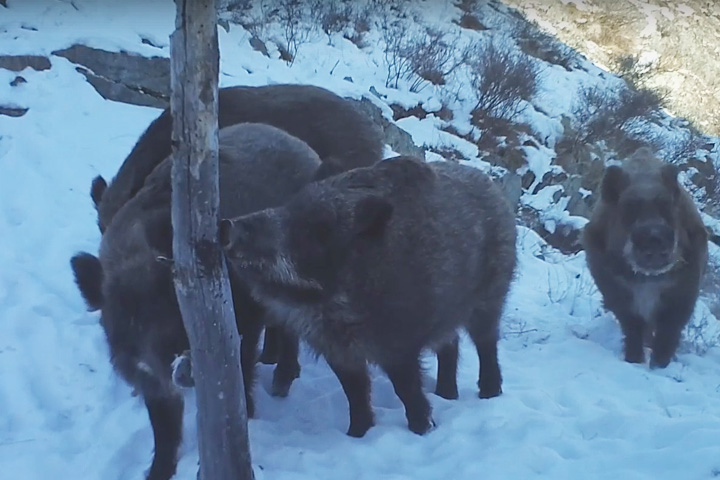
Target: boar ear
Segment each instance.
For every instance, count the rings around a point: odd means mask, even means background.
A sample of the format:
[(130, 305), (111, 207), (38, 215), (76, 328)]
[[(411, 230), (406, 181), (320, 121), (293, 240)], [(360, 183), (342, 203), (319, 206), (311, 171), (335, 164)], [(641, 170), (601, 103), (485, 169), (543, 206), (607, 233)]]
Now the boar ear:
[(381, 234), (393, 214), (393, 205), (383, 198), (376, 196), (368, 196), (359, 201), (355, 208), (354, 216), (355, 220), (355, 230), (358, 235), (364, 235), (371, 236)]
[(677, 194), (679, 191), (679, 185), (677, 177), (679, 172), (677, 165), (667, 163), (662, 166), (661, 170), (661, 174), (664, 184), (673, 194)]
[(97, 209), (102, 199), (103, 194), (107, 188), (107, 184), (105, 180), (102, 176), (97, 176), (92, 180), (90, 194), (93, 201), (96, 209)]
[(621, 195), (622, 191), (626, 188), (629, 183), (629, 179), (625, 171), (620, 166), (613, 165), (606, 168), (602, 181), (601, 188), (601, 195), (603, 200), (609, 203), (616, 203)]
[(231, 233), (235, 223), (230, 219), (221, 219), (218, 226), (218, 239), (220, 246), (224, 249), (228, 248), (231, 244)]
[(86, 252), (80, 252), (71, 258), (70, 262), (74, 275), (75, 281), (88, 307), (88, 311), (94, 311), (102, 308), (103, 302), (102, 286), (103, 280), (103, 271), (102, 266), (98, 258)]

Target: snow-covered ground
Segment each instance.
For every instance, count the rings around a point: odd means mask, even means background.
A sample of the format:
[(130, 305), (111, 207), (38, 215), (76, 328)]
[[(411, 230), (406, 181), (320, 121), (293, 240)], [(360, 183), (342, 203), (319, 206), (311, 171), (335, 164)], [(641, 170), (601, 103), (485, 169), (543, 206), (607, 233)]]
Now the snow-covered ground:
[[(303, 352), (302, 373), (285, 400), (270, 397), (271, 366), (258, 365), (257, 416), (248, 424), (256, 479), (489, 479), (708, 479), (720, 476), (720, 349), (714, 346), (718, 323), (700, 303), (694, 321), (704, 335), (683, 343), (676, 360), (664, 371), (622, 362), (621, 334), (612, 316), (604, 312), (581, 253), (569, 258), (551, 250), (533, 231), (518, 227), (519, 269), (506, 309), (500, 351), (504, 395), (485, 401), (476, 398), (477, 358), (470, 341), (463, 340), (458, 380), (461, 398), (452, 402), (434, 396), (435, 359), (427, 357), (426, 384), (438, 428), (422, 438), (408, 431), (401, 403), (384, 375), (373, 369), (373, 401), (378, 423), (362, 440), (346, 437), (348, 403), (328, 365)], [(0, 117), (0, 479), (141, 479), (152, 455), (152, 433), (143, 404), (112, 371), (97, 313), (88, 313), (72, 279), (68, 258), (78, 250), (96, 251), (100, 240), (89, 192), (90, 180), (99, 173), (110, 179), (138, 137), (159, 111), (103, 100), (67, 60), (53, 56), (51, 70), (22, 72), (28, 83), (10, 88), (14, 73), (0, 69), (0, 101), (30, 107), (21, 118)], [(168, 51), (141, 44), (141, 36), (165, 46), (175, 19), (171, 0), (145, 5), (143, 12), (109, 7), (110, 0), (41, 1), (9, 0), (9, 9), (0, 8), (0, 53), (45, 54), (81, 40), (92, 46), (166, 55)], [(370, 86), (407, 105), (434, 100), (432, 88), (418, 94), (384, 88), (384, 73), (377, 50), (361, 51), (341, 38), (329, 47), (326, 37), (305, 46), (292, 68), (249, 49), (245, 30), (237, 27), (221, 33), (223, 85), (297, 81), (321, 85), (345, 95), (364, 95)], [(188, 391), (178, 480), (196, 479), (197, 462), (194, 395)], [(431, 117), (400, 122), (419, 140), (441, 137)], [(456, 12), (449, 2), (427, 2), (429, 18), (446, 20)], [(562, 90), (555, 105), (551, 94), (544, 97), (543, 111), (558, 113), (568, 109), (568, 90)], [(535, 116), (539, 131), (557, 132), (558, 118)], [(577, 79), (563, 70), (561, 85), (577, 84), (591, 77)], [(534, 201), (548, 197), (540, 191)]]

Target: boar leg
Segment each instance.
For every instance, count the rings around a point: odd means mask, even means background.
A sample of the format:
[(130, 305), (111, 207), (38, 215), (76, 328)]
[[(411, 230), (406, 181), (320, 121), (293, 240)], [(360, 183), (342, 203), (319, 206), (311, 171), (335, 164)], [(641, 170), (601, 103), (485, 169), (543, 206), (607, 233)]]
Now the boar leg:
[(636, 314), (621, 312), (616, 312), (616, 316), (621, 326), (624, 338), (624, 343), (625, 361), (631, 363), (642, 363), (646, 360), (643, 347), (645, 324), (643, 318)]
[(651, 354), (650, 363), (650, 368), (665, 368), (670, 362), (675, 353), (680, 341), (682, 329), (674, 325), (666, 325), (657, 329), (654, 340)]
[(670, 302), (665, 303), (658, 313), (655, 336), (653, 342), (650, 364), (650, 368), (665, 368), (670, 362), (675, 353), (680, 341), (683, 328), (688, 322), (694, 309), (695, 303), (695, 298), (681, 300), (673, 297), (671, 305)]
[(419, 362), (419, 352), (416, 356), (400, 364), (386, 365), (382, 366), (388, 375), (393, 385), (395, 392), (404, 405), (409, 429), (415, 433), (422, 435), (432, 429), (434, 425), (431, 415), (431, 408), (429, 403), (422, 390), (421, 372)]
[(175, 473), (176, 469), (178, 452), (182, 436), (183, 408), (183, 397), (177, 392), (172, 392), (162, 396), (150, 395), (145, 396), (144, 399), (153, 431), (154, 439), (154, 454), (152, 464), (147, 476), (147, 480), (169, 480)]
[(335, 362), (328, 360), (328, 364), (336, 375), (346, 395), (349, 405), (350, 419), (350, 423), (347, 435), (354, 437), (362, 437), (374, 424), (374, 417), (370, 401), (370, 378), (368, 373), (366, 364), (360, 364), (349, 367), (348, 365)]
[(283, 340), (283, 335), (279, 327), (267, 326), (265, 329), (263, 348), (259, 358), (259, 361), (264, 364), (275, 364), (279, 362)]
[(255, 365), (257, 361), (257, 352), (259, 339), (262, 332), (265, 309), (256, 301), (252, 298), (248, 289), (232, 268), (228, 268), (229, 277), (233, 301), (237, 329), (241, 337), (240, 345), (241, 349), (240, 356), (240, 364), (242, 372), (245, 392), (247, 414), (248, 418), (253, 418), (255, 413), (255, 407), (252, 395), (255, 377)]
[(437, 379), (435, 394), (446, 399), (458, 399), (457, 376), (458, 354), (458, 337), (456, 337), (450, 342), (437, 349), (437, 360), (438, 364)]
[[(280, 344), (278, 362), (273, 374), (272, 391), (272, 396), (286, 397), (294, 380), (299, 377), (300, 371), (300, 366), (298, 362), (299, 348), (299, 341), (298, 336), (284, 328), (275, 327), (273, 334), (277, 336)], [(266, 329), (266, 341), (268, 331)]]
[(257, 348), (262, 328), (262, 324), (259, 318), (253, 315), (249, 315), (244, 318), (243, 332), (240, 344), (241, 349), (240, 356), (240, 361), (243, 378), (247, 412), (247, 418), (253, 418), (255, 414), (255, 407), (252, 393), (255, 380), (255, 367), (257, 359)]
[(498, 360), (498, 352), (497, 348), (498, 338), (498, 325), (501, 313), (501, 308), (495, 308), (489, 311), (483, 310), (477, 310), (468, 326), (468, 332), (476, 347), (480, 366), (478, 380), (479, 398), (490, 398), (498, 396), (502, 393), (502, 378)]

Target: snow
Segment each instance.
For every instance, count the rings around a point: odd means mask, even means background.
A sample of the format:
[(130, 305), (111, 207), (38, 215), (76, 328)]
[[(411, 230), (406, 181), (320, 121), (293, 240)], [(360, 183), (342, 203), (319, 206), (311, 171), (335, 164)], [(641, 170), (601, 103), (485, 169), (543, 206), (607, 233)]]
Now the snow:
[[(623, 362), (620, 330), (612, 315), (604, 311), (582, 255), (562, 256), (531, 230), (518, 226), (518, 273), (508, 300), (498, 352), (504, 379), (502, 396), (489, 400), (477, 399), (478, 360), (471, 342), (463, 338), (458, 376), (460, 399), (451, 401), (433, 396), (436, 360), (427, 355), (425, 382), (438, 428), (421, 438), (408, 431), (402, 405), (385, 375), (372, 368), (376, 424), (363, 439), (347, 438), (348, 408), (342, 389), (325, 362), (304, 351), (301, 357), (302, 373), (285, 400), (269, 396), (272, 367), (258, 364), (257, 416), (248, 423), (256, 479), (306, 480), (319, 478), (415, 480), (444, 478), (525, 479), (708, 479), (720, 473), (720, 354), (717, 321), (700, 301), (690, 328), (703, 334), (685, 339), (674, 362), (663, 371)], [(141, 133), (159, 110), (103, 100), (66, 59), (51, 57), (51, 70), (21, 72), (28, 83), (10, 88), (14, 73), (0, 70), (0, 101), (29, 107), (27, 115), (17, 118), (0, 116), (0, 455), (3, 477), (27, 480), (58, 478), (125, 480), (142, 478), (152, 455), (152, 433), (143, 404), (112, 371), (98, 314), (88, 312), (73, 282), (68, 258), (79, 250), (96, 251), (100, 239), (89, 194), (90, 180), (99, 173), (110, 179)], [(0, 43), (5, 54), (45, 54), (81, 40), (94, 47), (168, 56), (167, 37), (174, 25), (172, 1), (136, 3), (141, 13), (107, 7), (110, 1), (38, 2), (10, 0), (0, 16)], [(220, 31), (223, 85), (276, 83), (290, 81), (319, 84), (344, 95), (373, 98), (369, 86), (407, 105), (438, 106), (432, 88), (417, 94), (384, 88), (384, 76), (377, 49), (362, 51), (338, 38), (331, 47), (325, 37), (304, 46), (292, 67), (257, 53), (247, 45), (248, 33), (236, 26)], [(419, 143), (439, 145), (447, 141), (470, 157), (465, 163), (487, 170), (488, 166), (469, 145), (442, 135), (442, 123), (431, 114), (425, 120), (407, 119), (397, 123)], [(177, 480), (195, 479), (198, 463), (194, 391), (188, 388)], [(582, 222), (551, 200), (556, 187), (546, 187), (534, 195), (524, 194), (523, 201), (538, 207), (553, 221)], [(543, 96), (541, 111), (552, 112), (551, 118), (532, 113), (537, 131), (553, 133), (561, 110), (550, 94)], [(551, 149), (525, 147), (537, 179), (551, 169)], [(578, 83), (575, 78), (560, 83), (559, 104), (568, 104), (567, 85)], [(486, 8), (491, 26), (506, 22), (494, 9)], [(453, 10), (434, 6), (429, 13), (449, 19)], [(577, 75), (588, 81), (595, 74), (572, 72)], [(149, 38), (158, 48), (141, 43)]]

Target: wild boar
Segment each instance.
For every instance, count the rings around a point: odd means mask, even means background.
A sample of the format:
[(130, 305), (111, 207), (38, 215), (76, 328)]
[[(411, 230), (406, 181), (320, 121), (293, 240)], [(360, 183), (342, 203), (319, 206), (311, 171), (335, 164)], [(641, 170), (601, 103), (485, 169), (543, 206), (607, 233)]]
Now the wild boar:
[[(71, 263), (79, 289), (91, 310), (101, 310), (101, 324), (106, 334), (113, 366), (120, 375), (141, 394), (147, 407), (154, 434), (155, 452), (148, 480), (166, 480), (174, 475), (182, 429), (183, 397), (172, 381), (172, 363), (190, 347), (176, 298), (171, 269), (172, 248), (171, 205), (171, 159), (167, 158), (149, 175), (144, 187), (118, 211), (102, 238), (99, 257), (84, 252), (73, 256)], [(270, 125), (248, 123), (231, 126), (220, 131), (219, 156), (220, 212), (224, 216), (244, 214), (280, 205), (301, 188), (314, 179), (320, 163), (318, 156), (306, 143)], [(252, 392), (258, 341), (267, 311), (251, 297), (247, 286), (231, 271), (230, 280), (237, 323), (241, 335), (241, 364), (245, 385), (248, 416), (254, 416)], [(288, 331), (280, 330), (283, 346), (273, 380), (273, 394), (286, 395), (291, 383), (299, 374), (297, 337)]]
[(271, 319), (302, 337), (317, 353), (324, 356), (346, 393), (350, 412), (349, 436), (361, 437), (374, 425), (367, 362), (377, 364), (386, 372), (406, 410), (409, 429), (420, 435), (434, 426), (429, 402), (421, 390), (420, 355), (426, 347), (438, 352), (437, 395), (456, 399), (457, 330), (466, 327), (477, 349), (481, 365), (478, 384), (482, 399), (500, 395), (502, 379), (497, 356), (498, 326), (516, 264), (516, 229), (511, 209), (489, 177), (474, 168), (452, 163), (428, 163), (409, 157), (396, 157), (369, 167), (358, 168), (308, 185), (283, 206), (221, 221), (219, 232), (220, 242), (233, 269), (250, 285), (251, 294), (275, 313)]
[(674, 356), (683, 330), (692, 315), (699, 291), (699, 285), (708, 261), (707, 233), (697, 209), (689, 195), (679, 184), (677, 166), (660, 161), (648, 148), (640, 148), (620, 166), (615, 165), (607, 167), (601, 184), (601, 196), (583, 232), (582, 240), (585, 250), (588, 267), (603, 298), (605, 307), (614, 313), (623, 331), (625, 360), (632, 363), (643, 363), (645, 359), (643, 338), (652, 338), (651, 367), (666, 367)]

